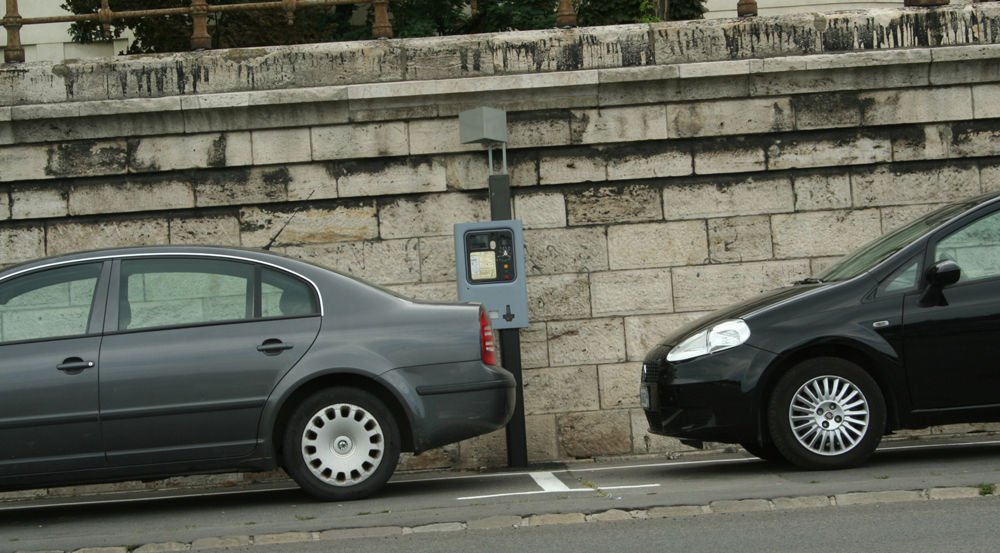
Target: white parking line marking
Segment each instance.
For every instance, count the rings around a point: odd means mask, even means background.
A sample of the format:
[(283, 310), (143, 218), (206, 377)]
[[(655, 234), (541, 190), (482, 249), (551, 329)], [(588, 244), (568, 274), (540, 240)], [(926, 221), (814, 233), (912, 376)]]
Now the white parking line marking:
[(551, 472), (534, 472), (530, 474), (531, 478), (546, 492), (556, 492), (567, 491), (571, 488), (567, 486)]
[(573, 489), (567, 488), (563, 490), (554, 491), (540, 490), (525, 492), (514, 492), (476, 496), (460, 497), (456, 499), (460, 501), (485, 499), (516, 496), (537, 495), (551, 493), (586, 492), (594, 492), (598, 493), (602, 491), (611, 490), (631, 489), (644, 488), (659, 487), (661, 484), (644, 484), (642, 485), (610, 486), (606, 487)]

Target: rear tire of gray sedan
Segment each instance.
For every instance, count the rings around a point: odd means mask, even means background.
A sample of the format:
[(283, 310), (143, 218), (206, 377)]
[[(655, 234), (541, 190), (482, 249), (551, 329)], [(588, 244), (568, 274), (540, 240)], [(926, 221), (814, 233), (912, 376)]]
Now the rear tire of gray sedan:
[(388, 408), (372, 394), (358, 388), (330, 388), (318, 392), (309, 397), (298, 406), (291, 417), (284, 437), (283, 456), (285, 469), (306, 493), (321, 500), (336, 501), (360, 499), (371, 495), (383, 487), (395, 470), (400, 455), (400, 438), (397, 424)]
[(768, 428), (775, 446), (789, 462), (803, 468), (824, 470), (845, 468), (857, 465), (867, 460), (879, 444), (885, 428), (885, 403), (880, 388), (868, 373), (852, 362), (835, 357), (821, 357), (807, 360), (795, 366), (778, 381), (768, 405), (767, 418)]

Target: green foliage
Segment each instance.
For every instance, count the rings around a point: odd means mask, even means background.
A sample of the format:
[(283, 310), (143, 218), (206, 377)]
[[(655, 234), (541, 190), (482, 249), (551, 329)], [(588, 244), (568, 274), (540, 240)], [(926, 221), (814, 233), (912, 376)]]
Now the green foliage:
[(667, 20), (684, 20), (699, 19), (703, 18), (704, 14), (707, 10), (703, 0), (671, 0), (669, 3)]
[[(336, 5), (338, 6), (302, 8), (296, 11), (293, 24), (289, 25), (282, 10), (218, 13), (212, 18), (211, 31), (213, 48), (221, 48), (295, 44), (370, 38), (372, 16), (366, 5)], [(392, 0), (391, 6), (394, 35), (400, 38), (550, 28), (554, 27), (558, 0), (478, 0), (476, 13), (470, 13), (470, 0)], [(607, 25), (658, 21), (665, 15), (672, 20), (701, 18), (705, 10), (704, 0), (670, 0), (668, 14), (661, 13), (664, 0), (574, 0), (580, 26)], [(128, 53), (187, 51), (190, 47), (191, 23), (188, 16), (129, 18), (112, 24), (110, 36), (118, 38), (130, 29), (135, 37)], [(110, 6), (114, 11), (141, 10), (189, 6), (191, 0), (110, 0)], [(94, 21), (73, 23), (71, 34), (76, 42), (89, 42), (107, 39), (100, 25)], [(75, 14), (96, 13), (101, 0), (64, 0), (63, 8)], [(212, 5), (243, 3), (247, 0), (209, 0)]]
[(458, 34), (463, 32), (466, 22), (465, 10), (466, 0), (395, 0), (390, 5), (392, 14), (394, 35), (401, 38)]
[(478, 0), (478, 13), (471, 16), (466, 27), (466, 32), (474, 33), (551, 28), (555, 25), (556, 0)]

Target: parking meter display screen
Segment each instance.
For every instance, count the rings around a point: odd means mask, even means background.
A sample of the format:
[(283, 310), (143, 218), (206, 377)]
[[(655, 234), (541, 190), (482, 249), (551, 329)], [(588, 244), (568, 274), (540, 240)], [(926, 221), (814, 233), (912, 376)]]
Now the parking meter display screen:
[(508, 230), (491, 230), (478, 232), (470, 232), (465, 236), (466, 248), (468, 255), (468, 276), (469, 282), (477, 284), (482, 283), (509, 282), (514, 280), (516, 273), (514, 266), (513, 243), (513, 233)]

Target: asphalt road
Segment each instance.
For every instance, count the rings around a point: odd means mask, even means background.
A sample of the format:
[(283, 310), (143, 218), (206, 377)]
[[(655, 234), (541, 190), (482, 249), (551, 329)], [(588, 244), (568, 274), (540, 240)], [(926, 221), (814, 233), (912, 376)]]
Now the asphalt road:
[(206, 493), (164, 493), (85, 498), (67, 502), (38, 501), (0, 505), (0, 552), (51, 550), (71, 551), (80, 547), (129, 546), (162, 542), (190, 543), (205, 538), (319, 531), (341, 528), (376, 527), (412, 527), (501, 516), (528, 516), (546, 513), (597, 513), (610, 510), (638, 510), (664, 506), (705, 505), (728, 500), (834, 496), (840, 494), (1000, 484), (1000, 442), (994, 438), (971, 443), (942, 441), (887, 445), (865, 466), (845, 471), (807, 472), (734, 454), (692, 459), (619, 463), (581, 463), (564, 466), (533, 467), (528, 471), (469, 474), (441, 473), (398, 476), (377, 498), (347, 503), (323, 503), (312, 501), (295, 488), (262, 487)]

